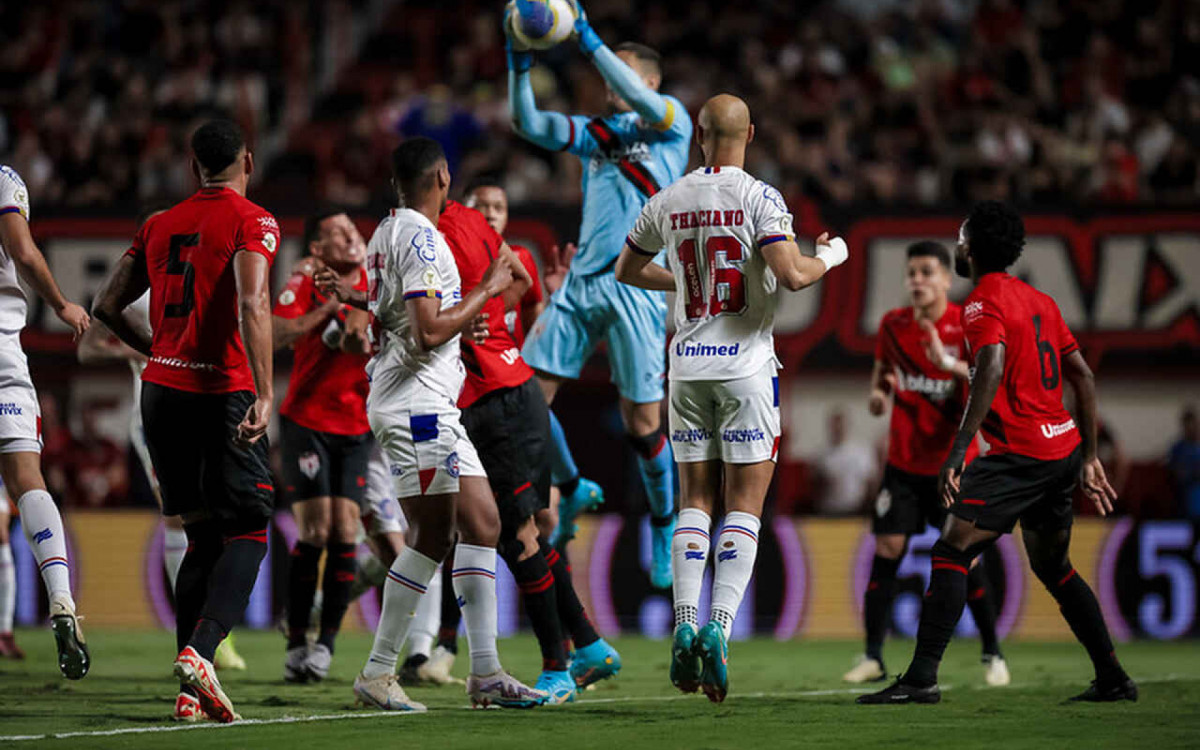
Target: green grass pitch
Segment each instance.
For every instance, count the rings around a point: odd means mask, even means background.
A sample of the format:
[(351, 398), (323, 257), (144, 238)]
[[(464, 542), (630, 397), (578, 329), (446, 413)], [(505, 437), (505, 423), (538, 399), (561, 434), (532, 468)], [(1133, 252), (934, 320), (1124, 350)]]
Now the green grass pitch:
[[(240, 632), (237, 645), (251, 666), (247, 673), (223, 674), (225, 688), (244, 718), (272, 723), (101, 735), (111, 730), (176, 729), (170, 718), (176, 688), (170, 676), (174, 638), (163, 632), (88, 632), (94, 663), (90, 676), (76, 683), (58, 677), (50, 631), (24, 630), (18, 635), (29, 656), (25, 662), (0, 661), (0, 745), (17, 748), (295, 748), (540, 748), (668, 749), (813, 747), (1022, 748), (1136, 748), (1144, 750), (1200, 746), (1200, 647), (1195, 642), (1126, 644), (1118, 651), (1143, 690), (1139, 704), (1095, 705), (1062, 704), (1063, 699), (1086, 687), (1091, 671), (1083, 649), (1072, 643), (1015, 643), (1006, 645), (1014, 685), (1001, 689), (984, 688), (976, 641), (952, 642), (941, 674), (946, 693), (939, 706), (865, 707), (853, 705), (854, 690), (839, 681), (859, 647), (857, 643), (832, 641), (736, 641), (730, 651), (731, 694), (722, 706), (675, 692), (667, 679), (667, 642), (628, 637), (614, 641), (625, 662), (621, 676), (585, 693), (574, 704), (526, 711), (470, 711), (460, 687), (414, 689), (411, 694), (431, 707), (426, 715), (383, 715), (354, 707), (349, 685), (370, 648), (367, 635), (346, 633), (341, 640), (329, 680), (314, 686), (286, 686), (280, 678), (284, 644), (276, 633)], [(502, 641), (501, 654), (508, 670), (532, 681), (540, 664), (532, 636)], [(889, 667), (896, 671), (905, 664), (913, 643), (899, 640), (888, 644)], [(60, 739), (13, 740), (14, 736), (83, 733)], [(465, 657), (460, 657), (455, 673), (465, 671)], [(319, 720), (279, 722), (286, 718)]]

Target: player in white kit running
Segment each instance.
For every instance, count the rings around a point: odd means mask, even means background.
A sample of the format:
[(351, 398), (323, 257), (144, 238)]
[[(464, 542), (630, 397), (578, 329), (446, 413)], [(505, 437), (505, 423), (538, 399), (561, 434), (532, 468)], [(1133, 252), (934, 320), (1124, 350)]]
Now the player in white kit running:
[(49, 597), (51, 621), (57, 645), (60, 671), (71, 680), (86, 676), (91, 662), (77, 619), (71, 589), (65, 536), (61, 517), (48, 491), (41, 471), (40, 409), (25, 357), (20, 345), (20, 333), (26, 322), (26, 296), (18, 282), (18, 275), (37, 293), (78, 338), (88, 329), (90, 318), (84, 309), (64, 298), (29, 230), (29, 197), (24, 183), (14, 170), (0, 164), (0, 476), (11, 497), (15, 497), (29, 546), (34, 554)]
[[(461, 332), (471, 328), (486, 301), (502, 293), (508, 298), (514, 275), (528, 281), (528, 273), (505, 245), (480, 282), (465, 298), (453, 254), (435, 225), (448, 199), (450, 176), (443, 149), (430, 138), (412, 138), (399, 145), (392, 154), (393, 183), (403, 208), (393, 209), (376, 230), (368, 246), (368, 306), (374, 316), (380, 349), (366, 366), (371, 385), (367, 403), (369, 424), (387, 459), (399, 500), (410, 525), (409, 544), (396, 556), (385, 584), (382, 612), (372, 651), (353, 688), (358, 701), (388, 710), (424, 711), (424, 706), (408, 698), (395, 678), (396, 661), (418, 607), (457, 530), (459, 540), (455, 553), (453, 579), (466, 626), (471, 666), (466, 688), (474, 704), (527, 707), (544, 704), (548, 694), (523, 685), (502, 670), (496, 647), (495, 545), (499, 536), (499, 514), (478, 456), (463, 427), (456, 403), (465, 378), (459, 343)], [(519, 287), (514, 302), (526, 291)]]
[[(794, 240), (792, 216), (778, 190), (742, 171), (746, 147), (755, 133), (745, 102), (728, 94), (711, 98), (701, 110), (696, 133), (706, 163), (649, 200), (634, 226), (616, 266), (619, 281), (646, 288), (674, 291), (676, 332), (669, 349), (669, 431), (680, 477), (682, 500), (672, 547), (676, 626), (672, 648), (671, 681), (685, 693), (702, 689), (712, 702), (722, 702), (727, 692), (727, 640), (754, 566), (763, 504), (774, 470), (780, 432), (777, 367), (772, 335), (778, 284), (794, 292), (814, 283), (848, 256), (843, 240), (818, 237), (816, 258), (803, 256)], [(716, 543), (710, 621), (697, 632), (700, 589), (710, 550), (710, 514), (721, 494), (726, 512)], [(671, 271), (652, 261), (665, 248)]]

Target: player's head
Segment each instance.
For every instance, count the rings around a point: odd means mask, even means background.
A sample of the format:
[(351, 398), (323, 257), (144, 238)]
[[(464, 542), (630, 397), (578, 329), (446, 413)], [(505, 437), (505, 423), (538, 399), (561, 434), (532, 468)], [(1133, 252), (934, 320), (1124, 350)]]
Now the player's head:
[(706, 101), (699, 113), (696, 131), (696, 139), (704, 153), (706, 164), (711, 166), (736, 161), (735, 166), (741, 166), (746, 145), (754, 139), (754, 128), (748, 107), (742, 99), (729, 94), (719, 94)]
[(481, 178), (474, 182), (468, 190), (464, 199), (464, 204), (479, 211), (484, 217), (491, 228), (499, 234), (503, 235), (508, 222), (508, 202), (505, 189), (500, 185), (498, 181), (490, 178)]
[(961, 226), (955, 259), (955, 270), (961, 276), (977, 279), (988, 273), (1005, 271), (1020, 257), (1025, 241), (1025, 232), (1023, 222), (1015, 210), (1006, 204), (996, 201), (982, 201), (974, 206)]
[(907, 249), (906, 288), (913, 306), (917, 308), (926, 308), (941, 304), (947, 298), (951, 285), (951, 254), (945, 246), (935, 241), (921, 241), (910, 245)]
[(235, 122), (227, 119), (214, 119), (206, 122), (196, 129), (191, 138), (192, 168), (202, 185), (229, 183), (231, 188), (244, 190), (245, 183), (254, 168), (252, 155), (247, 147), (243, 131)]
[(303, 246), (307, 252), (335, 270), (343, 273), (361, 265), (366, 258), (366, 245), (355, 224), (343, 210), (333, 207), (325, 207), (307, 217), (304, 225)]
[(435, 196), (439, 214), (445, 207), (451, 179), (447, 160), (443, 149), (437, 141), (426, 137), (414, 137), (405, 140), (392, 151), (392, 180), (401, 206), (414, 207)]
[[(641, 77), (646, 86), (653, 90), (658, 91), (662, 81), (661, 55), (654, 49), (646, 45), (635, 42), (625, 42), (616, 46), (615, 54)], [(607, 102), (612, 110), (618, 112), (628, 112), (633, 108), (609, 86), (607, 90)]]

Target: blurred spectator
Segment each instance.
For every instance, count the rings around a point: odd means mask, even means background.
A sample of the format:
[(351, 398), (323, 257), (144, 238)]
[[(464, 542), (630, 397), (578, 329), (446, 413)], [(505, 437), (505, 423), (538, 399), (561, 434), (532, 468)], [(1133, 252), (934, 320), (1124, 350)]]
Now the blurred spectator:
[(821, 487), (816, 508), (819, 514), (837, 516), (853, 515), (859, 513), (867, 503), (869, 494), (873, 488), (878, 470), (878, 459), (875, 448), (867, 441), (847, 436), (846, 415), (839, 407), (830, 412), (828, 423), (828, 450), (817, 462)]
[(1168, 466), (1174, 478), (1180, 510), (1183, 516), (1192, 520), (1200, 520), (1200, 427), (1195, 406), (1188, 406), (1181, 415), (1182, 436), (1171, 448), (1167, 458)]

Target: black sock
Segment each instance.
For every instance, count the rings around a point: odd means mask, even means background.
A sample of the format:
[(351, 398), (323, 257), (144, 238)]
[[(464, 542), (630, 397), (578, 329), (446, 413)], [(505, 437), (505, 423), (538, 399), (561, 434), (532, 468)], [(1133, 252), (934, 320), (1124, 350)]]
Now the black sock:
[(572, 495), (577, 488), (580, 482), (580, 477), (578, 475), (558, 485), (561, 495)]
[(218, 525), (211, 521), (202, 521), (185, 525), (188, 542), (188, 548), (181, 563), (177, 578), (175, 591), (177, 638), (177, 650), (182, 651), (188, 644), (197, 624), (207, 596), (211, 572), (224, 548), (223, 541)]
[(930, 585), (924, 599), (913, 660), (902, 679), (906, 683), (923, 687), (936, 684), (938, 667), (965, 605), (967, 596), (967, 576), (971, 558), (969, 554), (955, 549), (940, 539), (933, 547)]
[(304, 646), (317, 584), (319, 562), (322, 552), (321, 548), (303, 541), (298, 541), (291, 551), (288, 586), (288, 649)]
[(544, 671), (563, 671), (567, 669), (567, 655), (563, 647), (563, 633), (557, 610), (557, 600), (555, 594), (555, 579), (542, 553), (538, 552), (523, 560), (506, 560), (520, 590), (525, 610), (530, 619), (542, 653)]
[(437, 639), (437, 645), (442, 647), (451, 653), (457, 654), (457, 637), (461, 619), (461, 612), (454, 589), (452, 577), (453, 563), (452, 553), (443, 561), (442, 568), (443, 581), (440, 624)]
[(980, 556), (976, 565), (970, 569), (967, 581), (968, 592), (967, 603), (976, 625), (981, 641), (981, 651), (984, 656), (1001, 656), (996, 629), (996, 612), (991, 594), (990, 586), (982, 556)]
[(207, 596), (196, 627), (189, 642), (202, 657), (211, 661), (219, 643), (242, 618), (258, 575), (258, 570), (267, 550), (267, 529), (263, 527), (255, 531), (225, 537), (224, 548), (211, 573)]
[(1047, 587), (1058, 603), (1064, 618), (1079, 641), (1086, 649), (1094, 665), (1097, 681), (1107, 683), (1122, 681), (1128, 678), (1116, 657), (1113, 645), (1098, 602), (1088, 584), (1071, 568), (1056, 581)]
[(544, 540), (539, 540), (542, 553), (554, 576), (558, 613), (565, 634), (569, 636), (574, 643), (575, 649), (583, 648), (597, 641), (599, 637), (574, 589), (570, 567), (566, 557), (553, 548)]
[(318, 642), (333, 652), (335, 639), (351, 600), (351, 591), (353, 587), (357, 565), (356, 552), (356, 544), (340, 542), (329, 542), (322, 586), (323, 598), (320, 627)]
[(870, 577), (864, 597), (864, 613), (866, 636), (866, 654), (868, 658), (876, 659), (882, 664), (882, 646), (885, 639), (890, 619), (890, 612), (895, 593), (896, 574), (900, 563), (900, 559), (890, 559), (876, 554), (873, 559)]

